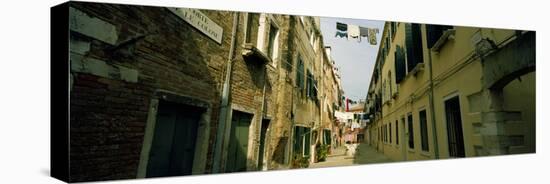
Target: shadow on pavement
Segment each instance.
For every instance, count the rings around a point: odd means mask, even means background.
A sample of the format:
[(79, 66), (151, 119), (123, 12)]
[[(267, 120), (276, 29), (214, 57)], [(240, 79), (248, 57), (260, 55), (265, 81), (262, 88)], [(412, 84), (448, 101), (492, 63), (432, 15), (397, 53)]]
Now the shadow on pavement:
[(393, 162), (393, 161), (383, 154), (379, 152), (374, 148), (365, 143), (362, 144), (358, 144), (357, 149), (354, 156), (353, 164), (359, 164), (380, 163), (384, 163)]

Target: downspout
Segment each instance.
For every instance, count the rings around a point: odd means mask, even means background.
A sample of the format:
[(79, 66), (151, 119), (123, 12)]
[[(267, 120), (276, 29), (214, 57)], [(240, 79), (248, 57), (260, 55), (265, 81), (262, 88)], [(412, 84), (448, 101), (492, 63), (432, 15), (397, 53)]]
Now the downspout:
[(430, 89), (430, 93), (429, 97), (430, 105), (432, 129), (433, 142), (434, 148), (434, 153), (435, 159), (439, 159), (439, 152), (437, 134), (435, 119), (434, 94), (433, 75), (432, 62), (432, 58), (430, 50), (428, 53), (429, 63), (429, 69), (430, 73), (429, 78)]
[(225, 78), (222, 91), (220, 113), (216, 138), (213, 163), (212, 173), (219, 173), (221, 170), (221, 161), (222, 161), (221, 157), (222, 153), (224, 132), (225, 132), (230, 108), (229, 109), (230, 87), (231, 77), (233, 60), (235, 48), (237, 28), (238, 22), (238, 17), (239, 13), (235, 12), (233, 15), (233, 24), (231, 36), (231, 42), (227, 64)]
[(321, 56), (321, 72), (318, 90), (320, 91), (318, 93), (321, 98), (320, 99), (320, 106), (321, 106), (319, 114), (320, 116), (320, 129), (318, 135), (318, 140), (322, 146), (323, 145), (326, 144), (325, 143), (323, 139), (324, 135), (324, 124), (323, 120), (324, 104), (325, 101), (323, 84), (324, 82), (325, 75), (324, 74), (324, 54), (321, 52), (325, 51), (321, 48), (318, 52), (320, 52)]
[(294, 160), (294, 149), (293, 142), (297, 140), (294, 140), (294, 136), (295, 132), (294, 131), (295, 124), (294, 115), (295, 117), (294, 108), (294, 95), (295, 90), (293, 86), (292, 88), (291, 99), (290, 107), (291, 105), (291, 122), (290, 126), (289, 137), (287, 143), (288, 149), (287, 159), (288, 157), (288, 165), (291, 166), (291, 165)]

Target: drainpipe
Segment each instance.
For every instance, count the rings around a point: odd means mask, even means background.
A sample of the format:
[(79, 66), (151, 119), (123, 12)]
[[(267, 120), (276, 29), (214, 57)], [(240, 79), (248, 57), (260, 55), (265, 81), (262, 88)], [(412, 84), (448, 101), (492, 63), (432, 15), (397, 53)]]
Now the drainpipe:
[(291, 112), (292, 116), (291, 117), (291, 121), (289, 135), (287, 143), (287, 147), (288, 146), (286, 150), (288, 150), (287, 154), (288, 162), (287, 164), (290, 166), (294, 159), (294, 152), (293, 147), (294, 149), (293, 142), (296, 141), (292, 138), (294, 138), (295, 131), (294, 133), (295, 122), (294, 117), (295, 115), (294, 110), (295, 112), (294, 105), (294, 97), (295, 93), (294, 93), (296, 89), (294, 87), (290, 87), (292, 88), (291, 96), (291, 100), (290, 104), (291, 108)]
[(222, 91), (220, 113), (217, 132), (214, 153), (213, 166), (212, 173), (219, 173), (221, 170), (221, 164), (222, 158), (221, 160), (224, 133), (226, 129), (226, 125), (228, 121), (228, 117), (230, 108), (229, 100), (230, 94), (230, 85), (232, 69), (233, 60), (235, 48), (238, 19), (239, 13), (235, 12), (233, 15), (233, 24), (231, 36), (231, 42), (227, 64), (225, 78)]
[(429, 77), (430, 91), (429, 99), (430, 103), (431, 118), (432, 126), (433, 145), (435, 159), (439, 159), (439, 152), (437, 134), (435, 119), (435, 113), (434, 108), (435, 110), (434, 103), (434, 91), (433, 78), (432, 59), (431, 53), (429, 50), (428, 54), (429, 58), (429, 62), (428, 65), (430, 73)]

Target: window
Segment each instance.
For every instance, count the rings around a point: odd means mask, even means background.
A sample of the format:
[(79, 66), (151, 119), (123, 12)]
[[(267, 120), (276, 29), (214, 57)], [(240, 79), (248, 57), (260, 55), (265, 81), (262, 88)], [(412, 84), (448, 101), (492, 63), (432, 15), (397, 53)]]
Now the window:
[(309, 37), (310, 43), (312, 47), (314, 47), (315, 35), (313, 30), (310, 30)]
[(299, 56), (298, 59), (298, 65), (296, 73), (296, 86), (300, 89), (298, 90), (302, 91), (304, 87), (304, 64), (301, 58)]
[(395, 22), (391, 22), (390, 27), (391, 25), (390, 29), (391, 27), (391, 33), (392, 41), (393, 41), (397, 31), (397, 23)]
[(279, 31), (277, 27), (273, 24), (272, 23), (270, 29), (269, 34), (268, 53), (267, 53), (274, 63), (275, 65), (275, 59), (277, 58), (278, 52), (278, 43)]
[(389, 54), (390, 46), (391, 48), (390, 41), (390, 37), (388, 37), (390, 36), (386, 37), (385, 48), (385, 54), (384, 52), (385, 57)]
[(461, 116), (460, 105), (458, 96), (457, 96), (445, 101), (445, 110), (447, 129), (448, 138), (449, 152), (449, 157), (465, 157), (463, 134)]
[(395, 135), (396, 137), (395, 140), (397, 146), (399, 143), (399, 133), (398, 129), (399, 131), (398, 124), (398, 120), (396, 120), (395, 123)]
[(449, 29), (453, 29), (453, 26), (435, 25), (431, 25), (427, 24), (426, 27), (427, 45), (428, 48), (432, 48), (435, 44), (441, 37), (445, 31)]
[(382, 141), (385, 142), (386, 142), (386, 125), (382, 125)]
[(303, 156), (309, 156), (310, 152), (310, 128), (305, 127), (295, 126), (294, 143), (294, 153), (297, 153), (302, 155)]
[(332, 144), (331, 143), (331, 131), (329, 130), (323, 130), (324, 139), (324, 143), (328, 145)]
[[(311, 98), (312, 100), (316, 100), (317, 96), (316, 81), (310, 71), (308, 69), (307, 73), (307, 77), (306, 92), (306, 96)], [(354, 119), (356, 119), (356, 114), (354, 114)]]
[(392, 122), (388, 123), (389, 127), (388, 131), (389, 133), (389, 143), (392, 143), (392, 130), (391, 126), (392, 128), (391, 123)]
[(385, 143), (386, 141), (386, 125), (382, 125), (382, 137), (383, 137), (382, 139)]
[(391, 99), (393, 95), (392, 84), (393, 84), (392, 82), (392, 78), (391, 71), (388, 72), (389, 86), (389, 95), (390, 99)]
[(414, 149), (414, 140), (413, 123), (413, 118), (412, 114), (408, 114), (407, 120), (408, 128), (408, 141), (409, 147), (410, 149)]
[(423, 63), (423, 51), (420, 26), (419, 24), (406, 24), (405, 27), (405, 37), (407, 65), (407, 72), (411, 72), (418, 63)]
[(421, 133), (421, 147), (423, 151), (429, 151), (428, 136), (426, 110), (423, 110), (419, 112), (419, 116)]
[(382, 91), (382, 102), (383, 100), (385, 104), (386, 102), (386, 80), (382, 80), (382, 90), (379, 91)]
[(384, 128), (385, 141), (387, 144), (388, 140), (387, 127), (387, 125), (385, 125)]
[(398, 84), (405, 78), (407, 70), (406, 68), (405, 57), (404, 49), (401, 46), (397, 45), (396, 46), (396, 51), (394, 52), (395, 62), (395, 73), (396, 81), (395, 79), (396, 84)]
[(382, 142), (383, 140), (385, 144), (386, 141), (386, 125), (382, 125)]
[[(257, 16), (258, 18), (257, 14), (253, 13), (247, 13), (246, 16), (246, 20), (245, 25), (246, 23), (245, 38), (245, 43), (250, 43), (252, 39), (252, 36), (253, 32), (257, 32), (257, 27), (253, 25), (253, 21), (254, 21)], [(252, 29), (255, 28), (256, 28), (256, 29)]]

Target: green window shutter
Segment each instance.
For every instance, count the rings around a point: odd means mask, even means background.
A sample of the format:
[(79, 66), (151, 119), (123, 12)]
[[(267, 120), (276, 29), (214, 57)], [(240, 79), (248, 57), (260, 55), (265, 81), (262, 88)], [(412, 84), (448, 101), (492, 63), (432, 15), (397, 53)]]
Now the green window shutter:
[(405, 26), (405, 45), (406, 51), (407, 67), (407, 71), (409, 72), (413, 69), (415, 64), (413, 61), (414, 61), (413, 50), (414, 44), (413, 46), (412, 31), (412, 27), (410, 23), (406, 23)]
[(415, 55), (416, 64), (421, 63), (423, 63), (423, 51), (422, 40), (421, 29), (421, 25), (419, 24), (413, 24), (412, 27), (413, 35), (414, 53), (415, 51), (414, 57)]
[(407, 71), (411, 71), (418, 63), (423, 63), (423, 57), (422, 50), (423, 52), (422, 44), (421, 33), (419, 24), (406, 24), (405, 27), (405, 34), (406, 38), (405, 39), (406, 49), (407, 67)]
[(401, 46), (397, 45), (396, 47), (396, 51), (394, 52), (395, 60), (395, 73), (396, 83), (399, 84), (404, 78), (406, 74), (406, 65), (405, 61), (403, 48)]
[(301, 90), (304, 88), (304, 65), (302, 60), (300, 58), (298, 61), (298, 65), (296, 75), (297, 75), (296, 78), (297, 87)]

